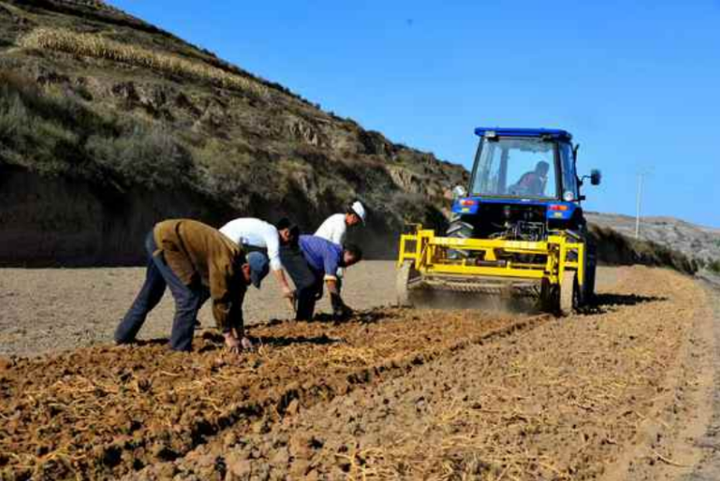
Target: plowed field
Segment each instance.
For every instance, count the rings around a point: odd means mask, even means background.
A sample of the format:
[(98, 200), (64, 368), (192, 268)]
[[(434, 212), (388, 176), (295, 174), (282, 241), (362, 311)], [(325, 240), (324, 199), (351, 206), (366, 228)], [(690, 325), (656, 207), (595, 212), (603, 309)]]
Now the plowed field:
[(708, 293), (692, 279), (665, 270), (626, 268), (603, 271), (599, 303), (594, 312), (562, 318), (469, 311), (374, 308), (361, 311), (350, 321), (338, 325), (321, 315), (312, 324), (275, 321), (249, 329), (259, 348), (236, 357), (223, 352), (221, 339), (209, 329), (198, 335), (193, 354), (170, 353), (161, 340), (128, 347), (100, 345), (40, 357), (6, 359), (0, 368), (0, 470), (3, 478), (63, 479), (67, 478), (204, 479), (653, 479), (680, 475), (700, 456), (685, 440), (701, 434), (711, 414), (709, 401), (714, 365), (711, 361), (713, 320)]

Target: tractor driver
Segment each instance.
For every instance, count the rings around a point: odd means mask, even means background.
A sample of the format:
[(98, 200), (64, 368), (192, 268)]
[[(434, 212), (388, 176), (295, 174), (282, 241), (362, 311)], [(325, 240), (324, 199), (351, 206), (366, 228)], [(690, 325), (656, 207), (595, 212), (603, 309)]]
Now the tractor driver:
[(536, 165), (535, 170), (524, 173), (516, 184), (511, 189), (512, 192), (516, 194), (523, 194), (537, 196), (543, 196), (547, 180), (547, 176), (549, 169), (549, 163), (541, 160)]

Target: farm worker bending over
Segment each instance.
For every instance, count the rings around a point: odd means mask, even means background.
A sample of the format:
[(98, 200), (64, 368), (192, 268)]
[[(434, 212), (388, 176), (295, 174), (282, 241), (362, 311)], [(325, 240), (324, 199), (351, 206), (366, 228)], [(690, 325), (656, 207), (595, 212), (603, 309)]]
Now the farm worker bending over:
[[(356, 200), (347, 208), (345, 213), (340, 213), (334, 214), (327, 218), (316, 231), (315, 235), (342, 246), (345, 242), (348, 228), (365, 222), (366, 214), (365, 208), (361, 202)], [(337, 272), (337, 288), (339, 293), (342, 286), (343, 270), (341, 267)]]
[(281, 219), (276, 226), (256, 218), (239, 218), (229, 222), (220, 228), (220, 232), (246, 251), (264, 251), (269, 258), (270, 266), (280, 284), (284, 296), (292, 303), (296, 294), (287, 281), (280, 256), (280, 246), (296, 243), (299, 233), (298, 228), (287, 219)]
[(201, 306), (208, 298), (212, 298), (212, 310), (218, 327), (223, 332), (226, 346), (235, 353), (253, 346), (244, 334), (242, 307), (245, 293), (251, 282), (257, 289), (268, 272), (268, 260), (262, 253), (254, 252), (247, 255), (240, 248), (214, 228), (197, 221), (186, 219), (178, 219), (159, 222), (146, 238), (145, 245), (148, 256), (148, 263), (145, 283), (130, 309), (115, 332), (115, 343), (123, 344), (132, 342), (145, 321), (147, 314), (159, 303), (167, 285), (175, 300), (176, 307), (170, 342), (171, 348), (178, 351), (191, 351), (196, 316)]
[(323, 282), (327, 285), (335, 318), (340, 320), (348, 316), (352, 311), (343, 301), (337, 286), (337, 270), (341, 267), (348, 267), (362, 260), (362, 251), (357, 246), (349, 245), (344, 247), (317, 236), (301, 235), (297, 247), (289, 246), (281, 248), (281, 255), (283, 262), (297, 289), (297, 303), (296, 320), (312, 320), (316, 301), (322, 297), (323, 287)]

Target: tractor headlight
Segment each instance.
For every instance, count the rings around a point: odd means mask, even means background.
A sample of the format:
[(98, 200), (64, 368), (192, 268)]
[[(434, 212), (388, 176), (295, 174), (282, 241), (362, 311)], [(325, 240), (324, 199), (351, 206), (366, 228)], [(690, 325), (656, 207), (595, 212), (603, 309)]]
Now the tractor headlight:
[(569, 202), (571, 202), (575, 200), (575, 198), (574, 193), (570, 191), (566, 191), (563, 196), (564, 201)]

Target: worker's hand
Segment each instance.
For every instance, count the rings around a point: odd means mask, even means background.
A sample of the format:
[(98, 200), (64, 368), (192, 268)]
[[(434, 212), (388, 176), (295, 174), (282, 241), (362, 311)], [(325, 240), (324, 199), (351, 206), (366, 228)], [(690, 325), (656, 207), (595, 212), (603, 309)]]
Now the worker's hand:
[(283, 296), (287, 304), (291, 311), (295, 312), (296, 310), (297, 291), (289, 288), (288, 286), (283, 286)]
[(343, 306), (338, 309), (333, 309), (333, 316), (336, 321), (344, 321), (352, 317), (354, 311), (349, 307), (343, 304)]
[(244, 335), (240, 341), (240, 342), (242, 349), (247, 350), (252, 350), (254, 346), (253, 345), (249, 338), (245, 336)]
[(239, 354), (243, 347), (240, 340), (231, 332), (224, 334), (225, 344), (229, 351), (234, 354)]
[(352, 309), (346, 307), (341, 309), (333, 310), (333, 317), (334, 321), (339, 322), (347, 320), (351, 317), (353, 312)]
[(340, 321), (346, 319), (352, 315), (353, 310), (346, 305), (342, 299), (339, 294), (331, 294), (331, 303), (333, 311), (333, 316), (336, 321)]
[(339, 294), (335, 293), (331, 293), (330, 296), (331, 305), (333, 310), (333, 312), (338, 312), (342, 310), (345, 306), (345, 305), (342, 299)]

